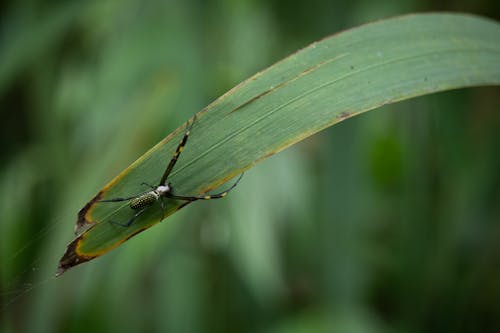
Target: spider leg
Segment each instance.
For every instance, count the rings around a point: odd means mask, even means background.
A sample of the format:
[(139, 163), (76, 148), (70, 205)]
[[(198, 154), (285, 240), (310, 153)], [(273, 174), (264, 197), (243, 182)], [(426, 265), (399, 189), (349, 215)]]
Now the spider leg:
[(155, 188), (156, 190), (156, 187), (152, 185), (145, 182), (142, 182), (141, 185), (150, 187), (150, 188), (154, 190)]
[(99, 200), (96, 202), (121, 202), (130, 200), (138, 197), (149, 192), (149, 189), (148, 191), (142, 192), (133, 196), (121, 198), (115, 198)]
[(138, 195), (135, 196), (123, 198), (114, 198), (110, 199), (98, 200), (98, 202), (118, 202), (127, 201), (136, 198)]
[(165, 185), (168, 177), (176, 163), (187, 141), (190, 134), (190, 131), (193, 125), (196, 120), (196, 115), (195, 115), (192, 122), (189, 125), (189, 120), (186, 124), (186, 131), (173, 156), (169, 163), (169, 164), (162, 177), (159, 185)]
[(125, 224), (113, 221), (110, 221), (110, 223), (120, 226), (125, 227), (129, 227), (141, 214), (145, 212), (148, 207), (145, 207), (134, 214), (134, 216), (130, 218), (130, 220), (126, 223)]
[(224, 191), (219, 193), (203, 195), (199, 196), (188, 196), (176, 195), (172, 193), (170, 193), (166, 194), (167, 197), (175, 199), (191, 201), (200, 200), (208, 200), (222, 198), (226, 196), (231, 190), (235, 188), (241, 179), (244, 173), (242, 173), (237, 180), (231, 187)]
[(161, 220), (163, 220), (163, 219), (165, 215), (165, 208), (166, 210), (165, 204), (162, 199), (161, 197), (159, 200), (162, 212)]

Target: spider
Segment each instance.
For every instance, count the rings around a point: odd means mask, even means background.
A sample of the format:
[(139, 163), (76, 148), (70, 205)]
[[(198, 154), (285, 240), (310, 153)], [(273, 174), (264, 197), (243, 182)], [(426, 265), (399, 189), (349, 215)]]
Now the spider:
[(196, 118), (195, 116), (190, 125), (188, 120), (186, 124), (186, 131), (166, 169), (158, 185), (154, 186), (147, 183), (143, 183), (140, 185), (145, 185), (151, 188), (151, 190), (130, 197), (99, 200), (99, 202), (116, 202), (129, 201), (130, 208), (136, 212), (126, 223), (122, 223), (111, 221), (111, 223), (124, 227), (128, 227), (149, 208), (159, 201), (162, 211), (162, 219), (165, 211), (165, 205), (162, 198), (167, 198), (190, 201), (216, 199), (225, 197), (239, 182), (244, 174), (242, 173), (233, 185), (223, 192), (198, 196), (187, 196), (174, 194), (171, 184), (167, 180), (185, 146)]

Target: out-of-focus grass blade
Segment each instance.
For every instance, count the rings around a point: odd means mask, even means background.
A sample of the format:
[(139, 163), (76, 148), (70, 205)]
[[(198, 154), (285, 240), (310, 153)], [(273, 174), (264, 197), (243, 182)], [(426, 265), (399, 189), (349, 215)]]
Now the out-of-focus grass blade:
[[(260, 161), (321, 130), (345, 119), (386, 104), (430, 93), (462, 87), (500, 84), (500, 24), (486, 19), (467, 15), (447, 14), (421, 14), (388, 19), (343, 32), (315, 43), (257, 74), (228, 92), (198, 114), (186, 147), (169, 179), (177, 194), (200, 194), (215, 188)], [(126, 203), (98, 203), (99, 199), (129, 196), (146, 190), (140, 183), (157, 184), (184, 132), (183, 124), (115, 178), (88, 203), (79, 214), (77, 226), (77, 237), (69, 246), (60, 263), (59, 272), (108, 252), (133, 236), (159, 222), (161, 215), (160, 206), (152, 207), (129, 227), (116, 226), (109, 221), (126, 222), (134, 213)], [(184, 206), (186, 202), (169, 200), (165, 217)]]

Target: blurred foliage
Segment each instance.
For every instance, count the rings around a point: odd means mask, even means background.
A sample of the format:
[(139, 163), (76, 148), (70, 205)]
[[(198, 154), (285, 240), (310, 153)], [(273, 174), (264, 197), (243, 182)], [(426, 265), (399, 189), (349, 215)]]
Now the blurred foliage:
[(338, 125), (266, 161), (248, 172), (242, 184), (225, 200), (195, 204), (96, 261), (29, 289), (26, 283), (38, 283), (52, 276), (65, 245), (71, 240), (76, 211), (112, 177), (184, 121), (240, 81), (291, 52), (325, 36), (368, 21), (415, 11), (439, 10), (466, 11), (500, 19), (498, 1), (446, 1), (437, 5), (429, 1), (288, 1), (125, 1), (18, 1), (0, 4), (0, 85), (2, 150), (0, 154), (0, 294), (1, 298), (0, 327), (1, 332), (101, 332), (108, 331), (235, 332), (402, 332), (431, 331), (500, 332), (500, 153), (499, 87), (479, 88), (442, 93), (382, 108)]

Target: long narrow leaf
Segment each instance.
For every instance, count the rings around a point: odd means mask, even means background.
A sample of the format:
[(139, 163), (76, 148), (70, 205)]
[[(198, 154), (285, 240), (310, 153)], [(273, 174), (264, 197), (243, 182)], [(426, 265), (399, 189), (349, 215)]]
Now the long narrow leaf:
[[(343, 32), (315, 43), (250, 78), (221, 97), (198, 114), (188, 142), (169, 180), (175, 192), (182, 194), (202, 194), (217, 187), (262, 160), (323, 129), (348, 118), (383, 105), (434, 92), (463, 87), (500, 84), (500, 25), (493, 21), (468, 15), (446, 14), (424, 14), (400, 17), (381, 21)], [(135, 212), (126, 202), (104, 203), (99, 200), (132, 195), (146, 190), (142, 182), (157, 185), (186, 127), (182, 125), (121, 173), (98, 193), (79, 213), (76, 230), (77, 238), (70, 243), (59, 265), (59, 274), (71, 267), (104, 254), (140, 232), (159, 222), (162, 216), (161, 205), (152, 206), (129, 227), (123, 227), (110, 222), (127, 222)], [(165, 217), (186, 205), (185, 201), (165, 200), (166, 209)]]

